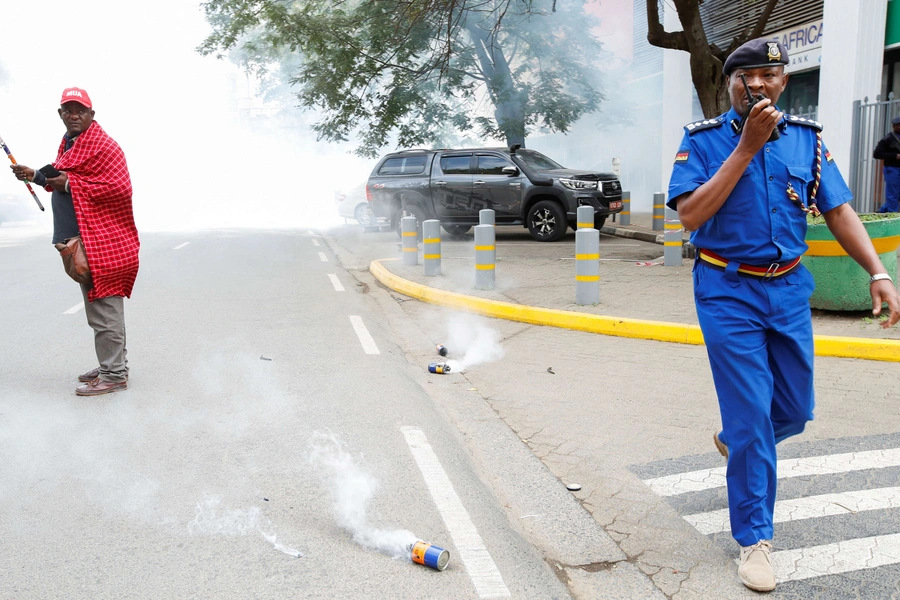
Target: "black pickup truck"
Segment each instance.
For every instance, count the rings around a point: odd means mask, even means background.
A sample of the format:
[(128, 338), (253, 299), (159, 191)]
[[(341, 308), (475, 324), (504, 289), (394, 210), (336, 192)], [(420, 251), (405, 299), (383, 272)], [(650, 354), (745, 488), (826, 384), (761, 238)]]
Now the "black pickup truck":
[(565, 168), (537, 151), (514, 147), (507, 148), (407, 150), (389, 154), (380, 160), (369, 177), (366, 188), (366, 196), (375, 215), (390, 220), (393, 229), (399, 229), (399, 218), (405, 214), (417, 217), (421, 232), (421, 221), (436, 218), (450, 235), (462, 235), (479, 222), (479, 210), (494, 209), (496, 225), (516, 225), (526, 227), (537, 241), (557, 241), (565, 235), (567, 226), (576, 227), (576, 211), (579, 206), (588, 205), (594, 207), (594, 227), (600, 230), (608, 215), (622, 211), (620, 182), (614, 174)]

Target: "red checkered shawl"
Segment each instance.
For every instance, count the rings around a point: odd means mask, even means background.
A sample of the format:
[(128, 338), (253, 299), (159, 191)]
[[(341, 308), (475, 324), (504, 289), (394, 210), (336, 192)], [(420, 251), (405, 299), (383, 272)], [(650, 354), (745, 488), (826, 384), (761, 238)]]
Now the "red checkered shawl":
[(132, 210), (132, 186), (124, 154), (118, 144), (94, 121), (86, 131), (77, 136), (71, 148), (65, 151), (65, 137), (59, 148), (55, 168), (67, 173), (78, 225), (85, 248), (93, 280), (93, 287), (88, 294), (89, 301), (99, 298), (114, 296), (130, 297), (139, 267), (138, 255), (140, 244)]

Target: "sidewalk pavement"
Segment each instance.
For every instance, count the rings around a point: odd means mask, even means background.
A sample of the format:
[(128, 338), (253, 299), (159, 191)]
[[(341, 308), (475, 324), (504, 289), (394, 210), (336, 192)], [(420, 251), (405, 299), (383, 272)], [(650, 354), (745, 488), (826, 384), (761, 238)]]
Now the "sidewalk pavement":
[[(474, 289), (474, 251), (471, 240), (442, 242), (442, 277), (424, 277), (422, 265), (405, 266), (395, 261), (382, 263), (386, 270), (403, 279), (438, 290), (527, 307), (535, 307), (617, 318), (681, 324), (683, 331), (675, 332), (686, 339), (676, 340), (691, 343), (701, 343), (692, 290), (691, 272), (693, 261), (685, 258), (681, 267), (664, 267), (662, 258), (663, 248), (660, 242), (658, 258), (648, 261), (603, 258), (622, 245), (621, 237), (656, 242), (656, 233), (650, 229), (650, 214), (634, 214), (631, 227), (611, 223), (604, 226), (600, 244), (600, 303), (584, 307), (575, 304), (575, 276), (574, 245), (570, 240), (551, 244), (529, 243), (504, 243), (503, 239), (497, 240), (496, 289), (488, 291)], [(900, 357), (900, 326), (885, 330), (869, 312), (844, 313), (814, 310), (812, 315), (814, 332), (817, 336), (836, 336), (861, 339), (868, 343), (884, 346), (877, 340), (886, 340), (887, 348), (880, 351)], [(847, 354), (824, 353), (823, 355), (865, 357), (851, 352)], [(539, 318), (526, 321), (541, 324)], [(639, 335), (627, 337), (660, 338)], [(817, 344), (817, 352), (822, 355), (821, 348)], [(674, 337), (663, 341), (676, 341)]]

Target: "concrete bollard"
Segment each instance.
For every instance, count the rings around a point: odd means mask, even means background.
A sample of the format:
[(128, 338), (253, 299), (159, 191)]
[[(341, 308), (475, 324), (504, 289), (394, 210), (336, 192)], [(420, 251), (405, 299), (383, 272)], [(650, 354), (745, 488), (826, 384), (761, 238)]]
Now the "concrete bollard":
[(665, 211), (664, 253), (664, 266), (682, 266), (682, 251), (683, 238), (681, 225), (677, 212), (667, 207)]
[(401, 224), (402, 246), (403, 255), (402, 264), (414, 266), (418, 264), (417, 223), (416, 217), (411, 216), (401, 217)]
[(630, 225), (630, 202), (631, 198), (630, 191), (622, 191), (622, 199), (623, 207), (622, 211), (618, 215), (618, 223), (621, 225)]
[(594, 228), (594, 208), (591, 206), (579, 206), (577, 209), (577, 229), (590, 228)]
[(424, 264), (424, 276), (437, 276), (441, 275), (441, 253), (440, 220), (430, 219), (423, 222), (423, 236), (424, 252), (423, 256)]
[(495, 285), (495, 263), (496, 259), (495, 238), (495, 229), (493, 225), (483, 224), (474, 227), (475, 254), (475, 288), (485, 290), (494, 289)]
[(599, 302), (599, 230), (592, 228), (579, 228), (576, 232), (576, 305), (591, 305)]
[(653, 199), (652, 230), (663, 230), (664, 226), (664, 221), (665, 215), (664, 210), (666, 193), (654, 193)]
[(495, 225), (495, 211), (491, 209), (483, 209), (479, 211), (479, 224), (484, 225)]

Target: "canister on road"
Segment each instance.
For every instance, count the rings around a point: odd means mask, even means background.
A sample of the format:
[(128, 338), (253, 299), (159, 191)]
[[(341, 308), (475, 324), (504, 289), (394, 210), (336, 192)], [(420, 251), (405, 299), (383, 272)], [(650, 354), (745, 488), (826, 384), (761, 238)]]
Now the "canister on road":
[(444, 363), (430, 363), (428, 367), (428, 371), (432, 373), (443, 374), (449, 373), (451, 369), (449, 365)]
[(443, 571), (447, 567), (450, 557), (449, 552), (444, 549), (423, 541), (418, 541), (410, 547), (411, 558), (413, 562), (426, 566), (439, 571)]
[(437, 351), (440, 356), (445, 357), (448, 355), (448, 350), (446, 346), (440, 344), (435, 347)]

